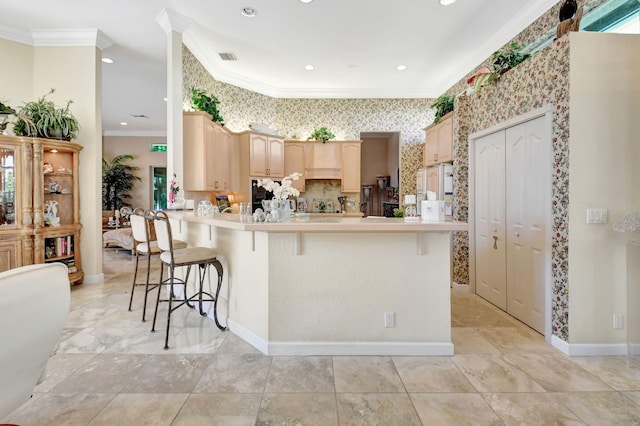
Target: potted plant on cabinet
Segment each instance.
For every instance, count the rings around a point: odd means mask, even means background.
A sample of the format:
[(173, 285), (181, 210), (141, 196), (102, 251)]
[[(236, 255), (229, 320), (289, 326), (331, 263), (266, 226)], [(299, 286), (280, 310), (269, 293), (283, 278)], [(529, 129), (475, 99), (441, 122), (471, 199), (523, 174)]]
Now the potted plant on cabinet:
[(455, 98), (452, 94), (451, 96), (447, 95), (443, 95), (438, 97), (435, 102), (431, 106), (432, 108), (436, 108), (434, 123), (438, 123), (443, 116), (449, 112), (453, 111), (454, 107), (454, 100)]
[(190, 90), (192, 107), (195, 109), (206, 112), (212, 116), (212, 121), (224, 124), (224, 120), (220, 114), (218, 107), (219, 101), (216, 96), (208, 93), (203, 90), (192, 87)]
[(39, 98), (35, 101), (28, 102), (21, 108), (17, 114), (18, 118), (14, 125), (13, 131), (17, 136), (36, 137), (65, 140), (68, 141), (77, 137), (77, 133), (79, 129), (79, 124), (77, 120), (70, 111), (71, 100), (70, 99), (64, 107), (57, 107), (53, 101), (47, 99), (47, 96), (55, 92), (55, 89), (51, 89), (48, 93)]
[(335, 135), (329, 130), (325, 127), (320, 127), (322, 128), (315, 129), (307, 139), (307, 140), (311, 140), (322, 141), (322, 143), (326, 143), (326, 141), (335, 138)]
[(118, 210), (124, 206), (132, 206), (129, 202), (131, 198), (128, 192), (133, 188), (136, 181), (141, 181), (141, 178), (134, 174), (140, 168), (126, 163), (134, 159), (133, 155), (127, 154), (122, 154), (115, 157), (111, 160), (102, 159), (102, 209), (114, 211)]

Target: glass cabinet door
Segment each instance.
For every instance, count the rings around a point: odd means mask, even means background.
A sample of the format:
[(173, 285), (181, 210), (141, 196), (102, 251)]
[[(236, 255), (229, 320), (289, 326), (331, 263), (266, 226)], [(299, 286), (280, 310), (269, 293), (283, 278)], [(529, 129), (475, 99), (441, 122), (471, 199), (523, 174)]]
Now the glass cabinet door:
[(16, 186), (15, 177), (15, 150), (3, 146), (0, 150), (0, 226), (11, 226), (15, 225), (15, 190)]

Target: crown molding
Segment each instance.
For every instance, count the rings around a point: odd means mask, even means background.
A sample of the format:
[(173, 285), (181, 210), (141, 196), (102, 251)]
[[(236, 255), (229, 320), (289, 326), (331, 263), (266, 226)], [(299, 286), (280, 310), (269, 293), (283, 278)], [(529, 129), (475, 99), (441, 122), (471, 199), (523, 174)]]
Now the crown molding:
[(94, 46), (102, 50), (112, 45), (113, 41), (101, 31), (97, 29), (51, 29), (45, 30), (41, 29), (25, 30), (19, 30), (0, 25), (0, 37), (9, 40), (38, 47), (47, 46), (66, 46), (70, 47), (85, 46)]
[(166, 138), (167, 134), (166, 130), (164, 131), (143, 130), (135, 131), (113, 130), (107, 130), (103, 131), (102, 135), (108, 137), (162, 137)]
[(160, 26), (167, 34), (172, 31), (183, 33), (190, 27), (193, 22), (194, 21), (174, 11), (164, 8), (159, 14), (156, 18), (156, 21)]

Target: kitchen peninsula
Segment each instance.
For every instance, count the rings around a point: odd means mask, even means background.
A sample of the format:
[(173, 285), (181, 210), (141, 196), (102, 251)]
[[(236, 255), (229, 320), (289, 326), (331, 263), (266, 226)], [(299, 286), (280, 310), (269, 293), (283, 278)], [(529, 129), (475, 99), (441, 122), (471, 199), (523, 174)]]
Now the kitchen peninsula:
[(174, 238), (186, 239), (189, 244), (215, 248), (225, 269), (225, 275), (219, 301), (219, 318), (226, 318), (231, 331), (264, 353), (270, 355), (452, 355), (450, 315), (450, 231), (467, 231), (467, 224), (455, 222), (408, 222), (393, 218), (314, 217), (305, 220), (276, 223), (244, 223), (235, 215), (196, 216), (192, 211), (172, 211), (167, 213), (171, 219)]

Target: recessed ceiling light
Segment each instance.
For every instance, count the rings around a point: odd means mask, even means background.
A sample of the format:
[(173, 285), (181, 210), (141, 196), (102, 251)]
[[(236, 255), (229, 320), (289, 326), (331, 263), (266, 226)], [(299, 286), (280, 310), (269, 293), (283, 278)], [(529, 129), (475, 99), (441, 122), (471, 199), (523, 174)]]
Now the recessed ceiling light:
[(114, 62), (111, 58), (105, 57), (101, 58), (102, 62), (106, 63), (111, 64)]
[(255, 17), (257, 13), (257, 10), (251, 7), (244, 7), (242, 10), (242, 15), (246, 16), (247, 17)]
[(119, 123), (123, 126), (127, 126), (128, 123), (124, 122)]
[(402, 71), (406, 70), (407, 67), (404, 65), (398, 65), (397, 68), (398, 71)]
[(314, 66), (312, 65), (305, 65), (305, 70), (310, 71), (314, 69)]
[(440, 4), (444, 6), (447, 6), (452, 4), (455, 3), (456, 0), (440, 0)]
[(162, 99), (166, 102), (169, 100), (167, 99), (169, 98), (165, 97)]
[(314, 0), (300, 0), (300, 2), (307, 4), (312, 2)]

